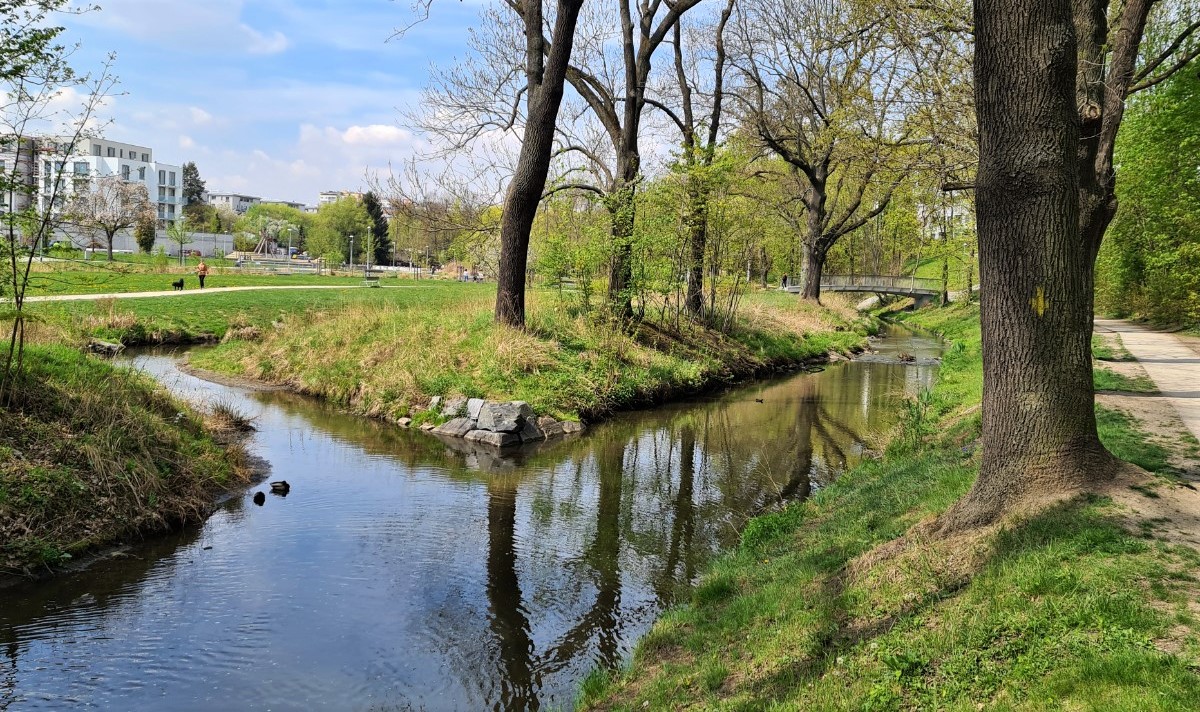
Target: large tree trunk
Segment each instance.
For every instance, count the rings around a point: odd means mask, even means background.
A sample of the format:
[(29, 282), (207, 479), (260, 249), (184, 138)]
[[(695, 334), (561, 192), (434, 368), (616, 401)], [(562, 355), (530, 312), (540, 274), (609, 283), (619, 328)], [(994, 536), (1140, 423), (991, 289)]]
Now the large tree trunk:
[(531, 34), (530, 61), (530, 90), (527, 100), (528, 116), (517, 166), (506, 194), (501, 223), (501, 250), (497, 280), (498, 289), (495, 307), (496, 322), (520, 328), (525, 325), (525, 290), (530, 233), (545, 186), (550, 163), (557, 117), (564, 91), (564, 84), (574, 39), (576, 22), (583, 0), (559, 0), (553, 37), (554, 43), (544, 70), (541, 69), (541, 38), (542, 26), (540, 6), (531, 11), (535, 17), (525, 19)]
[(1080, 238), (1078, 149), (1080, 125), (1075, 103), (1076, 47), (1070, 0), (978, 0), (975, 7), (975, 86), (980, 138), (977, 204), (982, 294), (981, 311), (984, 375), (982, 464), (975, 487), (943, 517), (942, 527), (952, 530), (984, 525), (1004, 515), (1076, 492), (1112, 476), (1115, 462), (1099, 443), (1094, 413), (1091, 356), (1091, 254)]
[(800, 295), (802, 299), (813, 300), (819, 303), (821, 294), (821, 282), (825, 259), (825, 253), (810, 241), (805, 242), (802, 270), (803, 274), (803, 287)]
[(619, 319), (628, 320), (633, 318), (632, 299), (632, 248), (636, 207), (633, 180), (632, 175), (627, 182), (622, 182), (621, 186), (610, 194), (606, 200), (610, 212), (613, 253), (611, 258), (608, 291), (608, 300), (613, 316)]

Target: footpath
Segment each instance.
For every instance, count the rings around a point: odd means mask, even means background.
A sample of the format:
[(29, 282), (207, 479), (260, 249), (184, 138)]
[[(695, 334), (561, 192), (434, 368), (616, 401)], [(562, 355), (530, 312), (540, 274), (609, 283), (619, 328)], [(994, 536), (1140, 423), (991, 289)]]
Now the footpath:
[(1193, 435), (1200, 439), (1200, 352), (1174, 335), (1156, 331), (1124, 321), (1096, 319), (1096, 332), (1117, 334), (1125, 348), (1141, 365), (1160, 392), (1158, 397), (1170, 404), (1179, 415), (1184, 424)]
[[(254, 286), (214, 287), (205, 289), (173, 290), (88, 294), (47, 295), (26, 297), (25, 303), (97, 300), (181, 296), (198, 296), (243, 291), (289, 290), (342, 289), (361, 289), (367, 287), (354, 285), (262, 285)], [(414, 285), (397, 285), (388, 288), (412, 288)]]

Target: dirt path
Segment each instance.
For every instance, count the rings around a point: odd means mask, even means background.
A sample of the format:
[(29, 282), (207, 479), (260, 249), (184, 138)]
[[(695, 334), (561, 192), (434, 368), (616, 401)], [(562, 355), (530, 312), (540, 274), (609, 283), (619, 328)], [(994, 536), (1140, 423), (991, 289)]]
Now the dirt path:
[[(79, 294), (32, 296), (25, 299), (25, 303), (42, 302), (75, 301), (106, 299), (141, 298), (177, 296), (198, 296), (241, 291), (274, 290), (350, 289), (362, 289), (367, 287), (355, 285), (262, 285), (254, 286), (216, 287), (204, 289), (193, 289), (180, 291), (172, 290), (92, 294)], [(395, 285), (387, 288), (413, 288), (417, 285)]]
[(1200, 438), (1200, 353), (1173, 335), (1116, 320), (1096, 320), (1096, 331), (1108, 340), (1115, 338), (1138, 361), (1123, 364), (1105, 363), (1106, 367), (1118, 366), (1115, 370), (1133, 376), (1143, 372), (1154, 382), (1160, 394), (1114, 393), (1097, 394), (1098, 403), (1123, 410), (1137, 419), (1152, 438), (1174, 454), (1170, 462), (1179, 472), (1183, 481), (1156, 485), (1149, 497), (1144, 490), (1122, 488), (1112, 494), (1116, 501), (1129, 507), (1134, 515), (1130, 524), (1169, 542), (1200, 548), (1200, 475), (1200, 463), (1194, 438)]
[(1190, 433), (1200, 440), (1200, 354), (1171, 334), (1155, 331), (1123, 321), (1097, 319), (1096, 331), (1102, 333), (1114, 333), (1118, 335), (1122, 344), (1145, 370), (1160, 392), (1160, 397), (1174, 408)]

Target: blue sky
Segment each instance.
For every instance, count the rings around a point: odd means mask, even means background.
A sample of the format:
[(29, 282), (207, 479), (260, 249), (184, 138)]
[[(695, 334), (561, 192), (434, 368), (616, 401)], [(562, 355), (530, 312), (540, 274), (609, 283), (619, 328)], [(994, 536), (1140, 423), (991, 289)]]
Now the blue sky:
[(468, 28), (477, 22), (480, 0), (434, 0), (429, 19), (408, 30), (402, 38), (388, 41), (395, 30), (417, 19), (408, 0), (99, 0), (102, 10), (62, 19), (68, 38), (83, 44), (73, 63), (80, 72), (96, 68), (108, 52), (115, 51), (120, 94), (106, 106), (106, 137), (153, 147), (157, 160), (178, 164), (195, 160), (210, 191), (241, 191), (268, 198), (315, 203), (319, 190), (360, 188), (368, 169), (385, 169), (389, 161), (398, 165), (422, 147), (422, 139), (402, 127), (401, 108), (415, 106), (432, 64), (445, 64), (464, 54)]

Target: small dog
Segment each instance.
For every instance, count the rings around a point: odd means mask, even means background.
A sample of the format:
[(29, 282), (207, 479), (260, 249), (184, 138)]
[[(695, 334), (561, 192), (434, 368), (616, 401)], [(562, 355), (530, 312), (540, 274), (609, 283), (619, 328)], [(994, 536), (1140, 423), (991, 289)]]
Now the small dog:
[(184, 288), (184, 278), (180, 278), (180, 279), (176, 281), (171, 283), (174, 290), (177, 291), (182, 291)]

